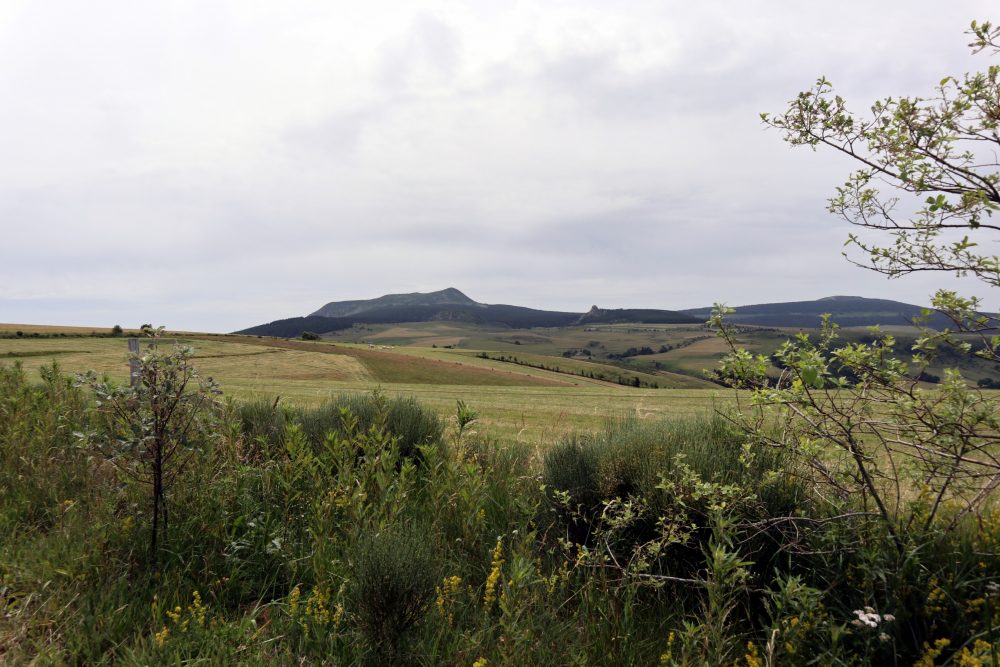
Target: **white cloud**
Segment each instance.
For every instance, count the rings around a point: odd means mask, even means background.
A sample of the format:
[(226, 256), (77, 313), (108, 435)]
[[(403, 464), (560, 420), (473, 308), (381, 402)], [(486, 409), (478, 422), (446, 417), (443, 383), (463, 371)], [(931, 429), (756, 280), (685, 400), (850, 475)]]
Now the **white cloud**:
[(791, 150), (758, 123), (757, 112), (777, 109), (823, 73), (861, 110), (876, 95), (925, 92), (944, 75), (984, 67), (986, 56), (970, 57), (962, 32), (971, 18), (990, 18), (986, 0), (865, 3), (853, 0), (832, 7), (808, 3), (539, 2), (510, 5), (457, 2), (233, 2), (119, 3), (14, 2), (0, 8), (0, 321), (88, 322), (95, 316), (222, 330), (307, 312), (330, 300), (457, 286), (479, 300), (566, 309), (626, 305), (672, 307), (816, 297), (848, 291), (923, 302), (935, 282), (922, 279), (889, 282), (844, 263), (839, 246), (848, 231), (823, 212), (824, 200), (852, 166), (832, 155)]

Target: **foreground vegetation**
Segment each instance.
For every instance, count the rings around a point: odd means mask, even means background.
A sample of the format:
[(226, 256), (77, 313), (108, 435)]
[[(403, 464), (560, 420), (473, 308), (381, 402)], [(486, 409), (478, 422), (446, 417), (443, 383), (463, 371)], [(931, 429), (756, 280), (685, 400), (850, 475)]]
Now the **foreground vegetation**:
[(151, 490), (139, 474), (148, 461), (104, 448), (112, 434), (108, 405), (51, 366), (35, 382), (19, 367), (0, 368), (0, 662), (163, 664), (191, 662), (261, 664), (805, 664), (995, 664), (1000, 600), (1000, 510), (992, 505), (949, 531), (907, 520), (927, 511), (927, 498), (917, 490), (895, 518), (908, 526), (901, 551), (861, 496), (830, 503), (799, 475), (796, 462), (747, 438), (718, 416), (661, 421), (617, 420), (598, 432), (562, 438), (541, 449), (469, 435), (477, 416), (463, 404), (449, 422), (411, 400), (374, 394), (343, 395), (317, 407), (293, 407), (271, 401), (217, 402), (198, 416), (208, 427), (178, 455), (175, 482), (167, 489), (170, 529), (151, 552)]

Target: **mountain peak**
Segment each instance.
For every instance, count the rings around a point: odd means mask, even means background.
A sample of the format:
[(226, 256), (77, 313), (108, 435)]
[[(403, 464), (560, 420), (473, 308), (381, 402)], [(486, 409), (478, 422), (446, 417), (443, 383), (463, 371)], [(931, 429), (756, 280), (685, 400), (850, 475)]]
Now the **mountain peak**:
[(424, 296), (442, 295), (440, 296), (451, 298), (458, 299), (471, 304), (476, 303), (475, 301), (470, 298), (458, 289), (453, 287), (448, 287), (437, 292), (428, 293)]
[(347, 317), (374, 310), (391, 307), (412, 306), (447, 306), (454, 305), (481, 306), (455, 287), (449, 287), (439, 291), (424, 293), (387, 294), (374, 299), (333, 302), (328, 303), (316, 311), (311, 315), (329, 317)]

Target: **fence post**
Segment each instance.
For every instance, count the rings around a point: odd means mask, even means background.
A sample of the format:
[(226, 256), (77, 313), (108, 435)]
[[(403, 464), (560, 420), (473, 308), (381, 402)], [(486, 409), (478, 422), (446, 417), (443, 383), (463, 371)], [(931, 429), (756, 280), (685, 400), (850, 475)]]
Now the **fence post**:
[(135, 357), (139, 352), (139, 340), (136, 338), (128, 338), (128, 347), (130, 355), (129, 363), (130, 373), (130, 384), (133, 388), (138, 385), (140, 380), (139, 362)]

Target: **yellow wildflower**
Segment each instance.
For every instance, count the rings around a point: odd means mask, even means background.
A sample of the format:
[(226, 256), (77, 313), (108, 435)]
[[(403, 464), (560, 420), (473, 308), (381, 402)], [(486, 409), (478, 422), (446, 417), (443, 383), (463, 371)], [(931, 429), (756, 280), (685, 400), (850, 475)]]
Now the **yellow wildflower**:
[(207, 609), (203, 603), (199, 591), (195, 590), (192, 595), (193, 601), (188, 610), (192, 618), (196, 621), (199, 626), (204, 626)]
[(453, 621), (453, 615), (449, 609), (451, 600), (456, 596), (460, 588), (462, 581), (461, 576), (453, 575), (455, 576), (445, 577), (441, 585), (436, 588), (437, 595), (436, 602), (436, 606), (440, 615), (448, 620), (449, 624)]
[(317, 588), (313, 588), (312, 592), (305, 606), (305, 615), (316, 622), (324, 625), (328, 623), (330, 619), (330, 614), (325, 605), (325, 595)]
[(488, 576), (486, 583), (483, 600), (485, 611), (488, 612), (496, 598), (496, 587), (501, 577), (504, 560), (502, 556), (502, 541), (498, 537), (492, 557), (491, 571)]
[(668, 635), (666, 648), (660, 657), (659, 661), (661, 665), (670, 665), (672, 658), (672, 648), (676, 638), (674, 632), (670, 631)]
[(935, 641), (933, 648), (925, 642), (923, 643), (924, 652), (920, 658), (914, 663), (914, 667), (934, 667), (935, 659), (940, 656), (943, 652), (950, 644), (950, 639), (943, 638)]

